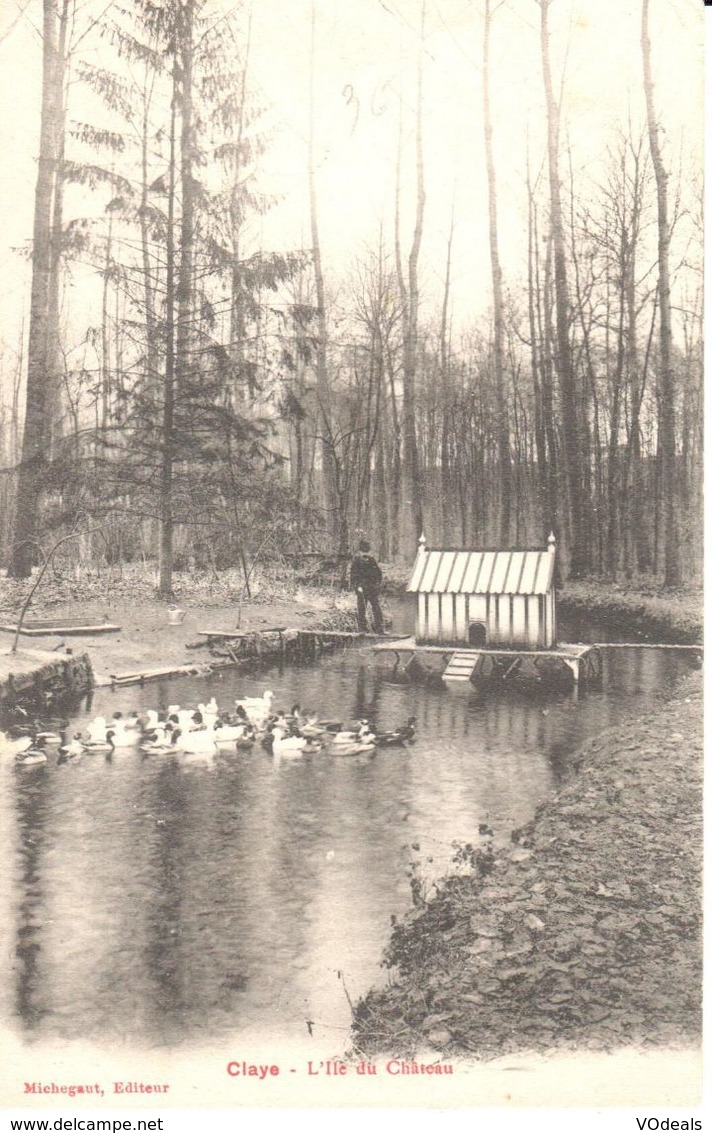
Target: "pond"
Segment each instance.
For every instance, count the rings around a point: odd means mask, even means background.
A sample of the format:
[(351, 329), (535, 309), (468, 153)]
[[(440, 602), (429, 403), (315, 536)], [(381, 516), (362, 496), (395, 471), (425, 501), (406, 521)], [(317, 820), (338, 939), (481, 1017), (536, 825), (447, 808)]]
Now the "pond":
[(221, 752), (211, 764), (126, 749), (69, 763), (17, 768), (7, 758), (0, 765), (0, 824), (5, 866), (0, 877), (0, 935), (3, 952), (15, 960), (0, 978), (0, 1012), (25, 1041), (80, 1037), (106, 1046), (120, 1039), (155, 1049), (226, 1039), (247, 1043), (289, 1043), (313, 1034), (337, 1052), (349, 1046), (349, 1003), (387, 976), (379, 964), (394, 914), (401, 917), (411, 904), (408, 870), (414, 860), (426, 883), (454, 869), (452, 841), (476, 841), (479, 823), (490, 826), (499, 845), (550, 795), (567, 770), (571, 754), (586, 738), (650, 706), (687, 670), (690, 654), (625, 648), (606, 653), (602, 686), (578, 691), (486, 684), (452, 692), (442, 685), (401, 683), (367, 648), (358, 645), (305, 667), (276, 667), (248, 676), (235, 671), (101, 692), (74, 713), (71, 726), (84, 727), (94, 715), (205, 701), (213, 694), (221, 706), (231, 706), (236, 696), (274, 690), (276, 706), (288, 709), (296, 702), (326, 717), (349, 721), (367, 716), (380, 731), (416, 716), (416, 740), (407, 747), (379, 748), (373, 757), (317, 754), (277, 762), (259, 745), (249, 752)]

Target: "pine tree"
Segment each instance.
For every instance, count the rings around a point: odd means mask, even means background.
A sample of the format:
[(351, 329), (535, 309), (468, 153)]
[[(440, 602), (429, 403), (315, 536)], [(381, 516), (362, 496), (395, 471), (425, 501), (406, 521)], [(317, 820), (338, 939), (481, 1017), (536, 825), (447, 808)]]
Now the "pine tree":
[[(59, 45), (64, 34), (54, 0), (43, 0), (43, 67), (40, 136), (33, 230), (31, 295), (28, 338), (26, 407), (18, 479), (10, 572), (13, 577), (26, 578), (31, 574), (34, 557), (34, 544), (38, 531), (38, 509), (46, 480), (47, 454), (50, 437), (48, 427), (48, 375), (52, 370), (54, 343), (51, 332), (53, 254), (55, 249), (53, 226), (64, 101), (64, 56)], [(61, 18), (66, 22), (68, 11), (65, 4)]]

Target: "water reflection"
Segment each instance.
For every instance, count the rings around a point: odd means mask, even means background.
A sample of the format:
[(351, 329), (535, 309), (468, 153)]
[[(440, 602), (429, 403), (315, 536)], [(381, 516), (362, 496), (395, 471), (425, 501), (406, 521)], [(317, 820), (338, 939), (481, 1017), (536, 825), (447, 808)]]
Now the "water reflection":
[(17, 811), (17, 853), (13, 872), (18, 900), (15, 922), (16, 932), (13, 969), (15, 1010), (30, 1033), (37, 1025), (46, 1011), (42, 1001), (44, 988), (41, 976), (44, 915), (44, 880), (43, 863), (46, 819), (51, 789), (50, 779), (46, 766), (40, 765), (36, 769), (30, 784), (23, 784), (23, 768), (17, 768), (15, 800)]
[(235, 673), (99, 692), (70, 722), (81, 728), (92, 715), (217, 698), (220, 705), (271, 687), (280, 706), (294, 704), (345, 720), (367, 716), (381, 729), (417, 717), (417, 740), (411, 747), (381, 749), (374, 758), (317, 755), (276, 764), (260, 747), (249, 753), (223, 753), (211, 766), (122, 748), (111, 760), (89, 755), (76, 764), (0, 768), (0, 814), (10, 870), (0, 886), (0, 931), (11, 941), (16, 963), (0, 984), (0, 1006), (28, 1036), (60, 1036), (172, 1046), (228, 1034), (268, 1041), (292, 1041), (313, 1032), (333, 1040), (335, 1050), (348, 1041), (348, 1001), (383, 976), (378, 963), (389, 933), (391, 914), (405, 911), (410, 901), (406, 870), (416, 844), (434, 876), (452, 868), (453, 840), (471, 841), (483, 820), (494, 827), (497, 842), (507, 842), (512, 828), (528, 820), (567, 769), (571, 753), (585, 738), (651, 703), (687, 664), (684, 655), (622, 650), (606, 655), (602, 688), (582, 688), (577, 702), (568, 691), (489, 683), (454, 695), (444, 686), (401, 684), (366, 650), (351, 649), (316, 666), (269, 671), (251, 678)]

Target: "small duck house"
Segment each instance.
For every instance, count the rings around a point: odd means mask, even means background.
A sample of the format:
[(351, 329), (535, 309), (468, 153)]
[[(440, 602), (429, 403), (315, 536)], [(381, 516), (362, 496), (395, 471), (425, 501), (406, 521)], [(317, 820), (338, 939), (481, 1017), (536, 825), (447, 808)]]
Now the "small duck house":
[(556, 645), (556, 597), (554, 585), (555, 541), (553, 534), (548, 539), (548, 549), (514, 550), (463, 550), (427, 549), (423, 535), (407, 591), (418, 595), (415, 637), (417, 644), (466, 648), (534, 650), (549, 649)]

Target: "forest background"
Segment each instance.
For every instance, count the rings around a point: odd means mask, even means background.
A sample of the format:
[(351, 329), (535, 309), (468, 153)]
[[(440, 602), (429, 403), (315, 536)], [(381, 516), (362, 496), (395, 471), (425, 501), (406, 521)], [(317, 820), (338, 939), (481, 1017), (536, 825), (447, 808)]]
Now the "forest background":
[(577, 0), (271, 0), (269, 5), (202, 0), (16, 0), (3, 7), (0, 46), (3, 105), (16, 107), (0, 126), (5, 161), (0, 186), (4, 230), (0, 378), (0, 561), (14, 578), (26, 577), (58, 541), (76, 567), (140, 560), (155, 568), (159, 594), (171, 595), (175, 568), (241, 566), (247, 576), (255, 561), (317, 551), (345, 555), (365, 535), (383, 560), (410, 562), (422, 530), (432, 546), (544, 545), (549, 529), (557, 534), (563, 576), (648, 577), (673, 588), (700, 575), (703, 437), (702, 304), (703, 7), (689, 0), (585, 4)]

